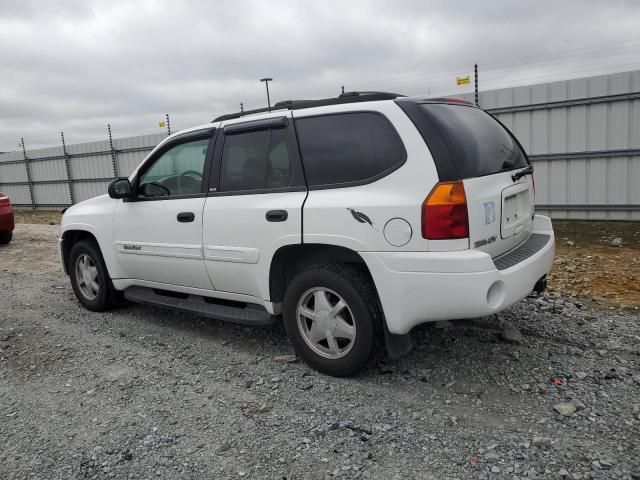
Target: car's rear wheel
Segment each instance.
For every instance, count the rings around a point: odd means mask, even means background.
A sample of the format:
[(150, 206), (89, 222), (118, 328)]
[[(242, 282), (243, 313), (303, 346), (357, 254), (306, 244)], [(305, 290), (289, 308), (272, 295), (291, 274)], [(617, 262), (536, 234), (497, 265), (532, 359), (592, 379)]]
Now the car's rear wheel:
[(283, 304), (283, 319), (288, 336), (299, 356), (312, 367), (324, 373), (335, 376), (346, 376), (353, 375), (366, 366), (375, 349), (381, 317), (380, 309), (376, 293), (370, 280), (366, 275), (355, 267), (348, 265), (326, 264), (328, 265), (314, 265), (304, 270), (296, 276), (287, 288)]
[(8, 244), (12, 239), (12, 232), (10, 231), (0, 231), (0, 244)]
[(111, 308), (114, 304), (115, 292), (98, 246), (94, 241), (83, 240), (73, 245), (70, 253), (67, 267), (74, 292), (80, 303), (86, 308), (93, 311), (101, 311)]

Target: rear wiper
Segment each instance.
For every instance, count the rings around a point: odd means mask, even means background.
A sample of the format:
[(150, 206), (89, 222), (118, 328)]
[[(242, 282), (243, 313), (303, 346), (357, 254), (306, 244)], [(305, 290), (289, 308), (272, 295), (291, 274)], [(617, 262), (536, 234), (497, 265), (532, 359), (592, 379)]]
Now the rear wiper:
[(528, 166), (517, 172), (512, 175), (511, 177), (514, 182), (518, 180), (524, 176), (528, 174), (532, 174), (534, 172), (534, 168), (533, 165), (528, 165)]

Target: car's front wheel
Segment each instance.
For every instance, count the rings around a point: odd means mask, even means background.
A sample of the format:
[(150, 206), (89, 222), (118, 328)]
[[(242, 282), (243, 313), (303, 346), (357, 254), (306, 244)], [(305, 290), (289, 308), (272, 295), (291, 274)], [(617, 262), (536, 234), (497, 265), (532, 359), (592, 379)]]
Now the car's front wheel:
[(101, 311), (111, 308), (114, 304), (115, 291), (110, 279), (99, 248), (95, 242), (87, 240), (82, 240), (73, 245), (70, 253), (67, 267), (74, 292), (80, 303), (86, 308), (93, 311)]
[(333, 264), (311, 266), (297, 275), (287, 288), (283, 304), (283, 320), (289, 338), (299, 356), (313, 368), (327, 374), (340, 377), (353, 375), (366, 366), (375, 349), (381, 317), (377, 296), (370, 279), (354, 266)]

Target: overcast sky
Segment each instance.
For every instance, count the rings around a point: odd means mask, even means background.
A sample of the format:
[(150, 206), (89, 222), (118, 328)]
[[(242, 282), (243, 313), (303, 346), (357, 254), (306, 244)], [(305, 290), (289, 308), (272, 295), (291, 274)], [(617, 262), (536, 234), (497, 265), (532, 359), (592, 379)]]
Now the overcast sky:
[(68, 143), (104, 139), (109, 122), (116, 137), (159, 132), (158, 122), (169, 112), (174, 129), (205, 123), (220, 113), (237, 110), (241, 101), (250, 109), (267, 104), (261, 77), (273, 76), (272, 100), (335, 96), (343, 84), (347, 90), (374, 89), (410, 94), (437, 95), (468, 91), (470, 87), (456, 87), (455, 76), (473, 73), (473, 62), (479, 62), (481, 89), (527, 84), (640, 68), (640, 1), (476, 1), (274, 1), (178, 1), (0, 0), (0, 151), (15, 150), (22, 136), (28, 148), (59, 145), (59, 132), (63, 130)]

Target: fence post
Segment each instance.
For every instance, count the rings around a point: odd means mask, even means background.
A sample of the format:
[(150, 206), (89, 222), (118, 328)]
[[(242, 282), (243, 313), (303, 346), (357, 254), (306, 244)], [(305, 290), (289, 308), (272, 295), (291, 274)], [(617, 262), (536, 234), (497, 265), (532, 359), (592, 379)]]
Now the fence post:
[(21, 144), (23, 153), (25, 168), (27, 177), (30, 199), (33, 211), (34, 209), (35, 211), (36, 205), (33, 188), (33, 183), (32, 179), (30, 166), (29, 159), (27, 155), (24, 140), (24, 138), (21, 138)]
[(112, 166), (114, 177), (114, 178), (118, 178), (118, 168), (116, 154), (113, 144), (112, 134), (110, 124), (107, 125), (108, 129), (108, 133), (110, 149), (111, 152)]
[(474, 65), (474, 71), (475, 97), (475, 105), (479, 107), (479, 98), (478, 85), (479, 81), (478, 74), (478, 66), (476, 62)]
[(72, 183), (72, 177), (71, 170), (70, 157), (67, 151), (66, 146), (64, 134), (65, 133), (61, 132), (61, 136), (65, 165), (67, 181), (71, 205), (75, 204), (74, 193)]

